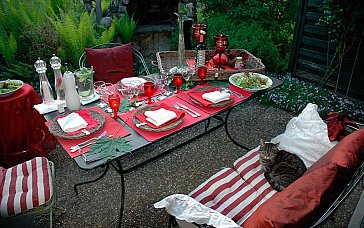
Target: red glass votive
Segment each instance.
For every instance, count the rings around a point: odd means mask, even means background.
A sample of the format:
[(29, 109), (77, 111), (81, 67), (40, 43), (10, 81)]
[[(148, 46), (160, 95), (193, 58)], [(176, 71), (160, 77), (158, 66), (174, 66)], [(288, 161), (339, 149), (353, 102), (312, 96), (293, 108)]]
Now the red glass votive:
[(116, 94), (113, 94), (109, 95), (108, 100), (110, 107), (113, 111), (113, 113), (111, 115), (112, 118), (117, 118), (118, 116), (118, 110), (120, 106), (120, 95), (115, 93)]
[(204, 83), (204, 79), (206, 79), (207, 73), (207, 67), (205, 66), (199, 66), (198, 69), (198, 76), (201, 80), (200, 84), (203, 85)]

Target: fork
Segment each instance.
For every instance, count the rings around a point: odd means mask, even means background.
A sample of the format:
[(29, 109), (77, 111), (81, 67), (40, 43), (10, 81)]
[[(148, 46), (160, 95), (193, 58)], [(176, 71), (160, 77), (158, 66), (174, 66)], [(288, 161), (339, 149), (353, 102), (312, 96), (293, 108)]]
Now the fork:
[(188, 110), (181, 107), (175, 103), (174, 102), (173, 107), (178, 110), (182, 110), (186, 112), (194, 118), (195, 118), (199, 117), (192, 112)]
[(81, 143), (80, 143), (77, 145), (71, 147), (70, 150), (72, 153), (77, 151), (77, 150), (82, 148), (88, 145), (94, 141), (103, 137), (106, 135), (107, 131), (105, 131), (97, 137), (94, 137)]
[(225, 87), (221, 87), (220, 90), (220, 91), (234, 94), (239, 98), (241, 99), (245, 97), (245, 96), (233, 90), (229, 90), (231, 89)]

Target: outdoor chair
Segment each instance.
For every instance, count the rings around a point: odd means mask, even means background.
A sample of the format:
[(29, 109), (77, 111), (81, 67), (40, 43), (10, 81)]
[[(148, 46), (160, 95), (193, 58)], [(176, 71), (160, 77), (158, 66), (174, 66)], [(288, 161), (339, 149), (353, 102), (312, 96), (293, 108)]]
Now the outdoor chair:
[(317, 106), (309, 103), (299, 116), (290, 120), (284, 133), (272, 139), (275, 143), (279, 142), (280, 149), (292, 152), (300, 157), (308, 168), (304, 174), (282, 191), (278, 192), (272, 188), (266, 179), (260, 166), (259, 153), (259, 147), (253, 149), (237, 160), (228, 168), (224, 168), (213, 175), (187, 195), (177, 194), (169, 196), (153, 205), (157, 208), (165, 208), (170, 215), (170, 227), (176, 220), (181, 227), (230, 227), (316, 227), (329, 217), (333, 212), (344, 200), (364, 176), (364, 128), (350, 134), (338, 142), (331, 142), (328, 137), (327, 126), (317, 113)]
[[(79, 63), (80, 68), (93, 66), (95, 73), (94, 77), (95, 81), (100, 80), (107, 82), (115, 83), (125, 77), (137, 76), (144, 75), (149, 75), (150, 73), (143, 56), (136, 48), (132, 47), (130, 43), (129, 44), (113, 43), (106, 43), (89, 48), (85, 48), (85, 52), (80, 56)], [(131, 55), (129, 55), (129, 50), (131, 50)]]
[(37, 157), (7, 169), (0, 167), (0, 213), (1, 223), (7, 224), (16, 221), (20, 221), (29, 217), (30, 216), (39, 215), (49, 211), (50, 215), (50, 227), (52, 227), (52, 211), (55, 201), (54, 174), (54, 164), (45, 157)]

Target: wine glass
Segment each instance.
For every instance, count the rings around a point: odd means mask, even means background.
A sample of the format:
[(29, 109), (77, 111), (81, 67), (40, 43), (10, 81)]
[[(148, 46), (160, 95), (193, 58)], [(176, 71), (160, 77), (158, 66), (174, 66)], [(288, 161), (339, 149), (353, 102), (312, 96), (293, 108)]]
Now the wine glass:
[(161, 92), (164, 90), (165, 85), (163, 81), (163, 76), (162, 74), (158, 74), (156, 77), (156, 81), (157, 85)]
[(97, 106), (101, 108), (105, 108), (107, 105), (102, 98), (103, 97), (105, 82), (103, 81), (96, 81), (95, 83), (94, 81), (94, 86), (95, 92), (99, 95), (101, 99), (100, 98), (100, 102)]
[(121, 90), (122, 95), (128, 99), (128, 101), (131, 101), (132, 97), (133, 99), (134, 93), (134, 87), (132, 83), (122, 83), (120, 87), (120, 92)]
[(118, 118), (118, 112), (120, 105), (120, 95), (116, 93), (112, 94), (108, 97), (108, 100), (110, 107), (113, 111), (113, 114), (112, 112), (111, 117), (115, 119), (116, 118)]
[[(102, 95), (104, 96), (101, 98), (105, 100), (108, 101), (108, 97), (113, 94), (114, 94), (115, 90), (114, 89), (114, 85), (111, 83), (104, 83), (106, 84), (102, 85), (103, 94)], [(112, 111), (113, 110), (109, 107), (108, 106), (105, 110), (106, 112), (111, 113)]]
[(183, 77), (181, 73), (175, 73), (173, 79), (174, 84), (177, 88), (176, 94), (181, 93), (181, 87), (183, 84)]
[(151, 97), (153, 94), (155, 90), (155, 84), (152, 82), (149, 81), (144, 83), (144, 92), (147, 97), (148, 97), (146, 103), (147, 104), (151, 104), (155, 102), (151, 99)]
[(160, 72), (160, 76), (161, 80), (165, 86), (166, 90), (164, 93), (166, 96), (169, 96), (173, 93), (168, 89), (170, 82), (171, 84), (172, 78), (172, 74), (168, 72), (164, 71), (162, 72)]
[(214, 35), (214, 47), (217, 52), (218, 52), (219, 56), (219, 63), (217, 68), (218, 70), (225, 69), (225, 68), (221, 66), (221, 56), (225, 49), (228, 48), (228, 35), (220, 34), (218, 35)]
[(207, 67), (205, 66), (199, 66), (198, 69), (198, 76), (201, 80), (202, 81), (198, 84), (202, 85), (205, 85), (204, 79), (206, 79), (207, 71)]
[(143, 88), (143, 83), (139, 80), (134, 80), (129, 83), (132, 85), (133, 90), (133, 94), (137, 97), (138, 97), (140, 93), (143, 89), (142, 86)]
[(186, 82), (185, 87), (184, 89), (186, 90), (188, 89), (188, 85), (187, 84), (189, 80), (195, 73), (195, 71), (193, 71), (193, 70), (189, 68), (186, 72), (183, 73), (183, 78), (185, 81)]

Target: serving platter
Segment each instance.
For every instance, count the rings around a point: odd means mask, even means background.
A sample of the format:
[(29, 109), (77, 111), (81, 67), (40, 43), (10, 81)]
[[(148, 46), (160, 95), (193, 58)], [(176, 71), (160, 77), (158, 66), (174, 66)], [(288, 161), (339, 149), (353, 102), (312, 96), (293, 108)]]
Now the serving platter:
[(0, 81), (0, 97), (7, 97), (11, 95), (22, 87), (25, 84), (20, 80), (13, 80), (7, 79), (9, 80)]
[(241, 77), (246, 77), (246, 74), (244, 73), (237, 73), (235, 74), (234, 74), (229, 77), (229, 82), (233, 85), (239, 88), (241, 88), (247, 91), (251, 92), (255, 92), (263, 90), (268, 88), (272, 86), (273, 85), (273, 81), (267, 76), (262, 74), (256, 73), (248, 73), (259, 79), (261, 79), (266, 80), (266, 84), (259, 87), (257, 86), (245, 86), (238, 83), (237, 80), (243, 78)]

